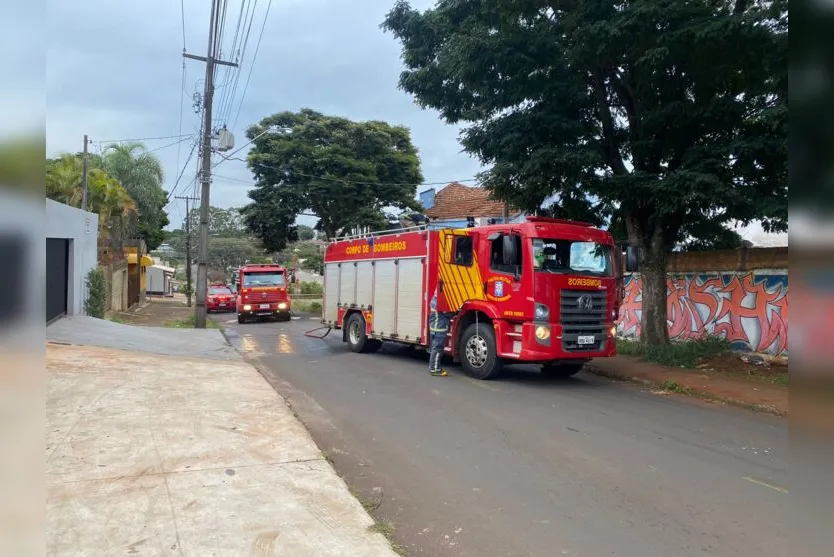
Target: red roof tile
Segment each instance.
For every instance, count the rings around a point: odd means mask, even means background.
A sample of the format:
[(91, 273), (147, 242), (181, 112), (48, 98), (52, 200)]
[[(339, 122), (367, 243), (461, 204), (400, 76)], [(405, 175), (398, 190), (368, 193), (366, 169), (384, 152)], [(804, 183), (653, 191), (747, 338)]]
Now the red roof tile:
[[(434, 207), (424, 211), (425, 215), (433, 219), (457, 219), (469, 217), (499, 217), (503, 215), (504, 206), (503, 202), (494, 200), (486, 189), (478, 187), (469, 187), (457, 182), (451, 182), (436, 194)], [(510, 214), (517, 212), (510, 207)]]

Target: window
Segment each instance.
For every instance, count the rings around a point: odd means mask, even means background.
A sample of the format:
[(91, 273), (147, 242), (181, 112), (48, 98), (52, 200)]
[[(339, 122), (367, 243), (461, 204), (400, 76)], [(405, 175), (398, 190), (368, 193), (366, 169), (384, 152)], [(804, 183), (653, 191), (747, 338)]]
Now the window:
[(490, 267), (493, 271), (521, 276), (523, 258), (521, 237), (517, 235), (500, 235), (491, 241), (491, 246)]
[(243, 287), (245, 288), (270, 286), (273, 287), (283, 287), (285, 284), (285, 278), (283, 273), (271, 271), (264, 272), (246, 272), (243, 276)]
[(589, 242), (575, 241), (559, 239), (545, 239), (537, 238), (533, 240), (534, 268), (538, 272), (586, 274), (593, 274), (607, 276), (612, 275), (612, 258), (610, 246)]
[(471, 236), (456, 236), (453, 245), (452, 263), (456, 265), (465, 266), (471, 266), (473, 261), (473, 240)]
[(213, 287), (209, 288), (209, 295), (230, 295), (232, 294), (231, 290), (227, 287), (221, 287)]

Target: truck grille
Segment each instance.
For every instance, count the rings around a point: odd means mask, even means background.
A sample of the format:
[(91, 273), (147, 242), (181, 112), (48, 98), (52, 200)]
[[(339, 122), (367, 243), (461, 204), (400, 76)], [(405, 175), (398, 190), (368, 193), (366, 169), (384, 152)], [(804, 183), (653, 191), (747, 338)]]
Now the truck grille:
[[(606, 323), (607, 319), (608, 296), (607, 291), (571, 290), (562, 290), (561, 294), (560, 315), (560, 323), (563, 328), (562, 342), (564, 350), (569, 352), (596, 351), (604, 350), (607, 339)], [(578, 345), (579, 336), (590, 336), (594, 335), (594, 343)]]

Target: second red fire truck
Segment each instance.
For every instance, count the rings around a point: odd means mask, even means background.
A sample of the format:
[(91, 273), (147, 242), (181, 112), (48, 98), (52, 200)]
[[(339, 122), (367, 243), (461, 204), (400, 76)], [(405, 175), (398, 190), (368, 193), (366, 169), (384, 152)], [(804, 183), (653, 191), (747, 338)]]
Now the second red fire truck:
[(237, 296), (236, 305), (239, 324), (249, 320), (255, 320), (267, 317), (272, 317), (288, 321), (291, 317), (291, 300), (289, 292), (289, 281), (286, 268), (277, 264), (250, 264), (240, 267), (237, 271)]
[(430, 300), (437, 291), (440, 310), (454, 313), (446, 350), (471, 378), (486, 379), (496, 377), (507, 363), (540, 364), (546, 373), (567, 377), (577, 373), (589, 359), (616, 355), (616, 323), (623, 297), (622, 272), (636, 270), (636, 252), (629, 248), (626, 259), (609, 232), (582, 223), (530, 216), (523, 222), (458, 229), (418, 229), (348, 237), (328, 244), (325, 255), (325, 284), (323, 300), (323, 325), (343, 331), (343, 339), (354, 352), (375, 352), (385, 340), (426, 347), (430, 342), (427, 321)]

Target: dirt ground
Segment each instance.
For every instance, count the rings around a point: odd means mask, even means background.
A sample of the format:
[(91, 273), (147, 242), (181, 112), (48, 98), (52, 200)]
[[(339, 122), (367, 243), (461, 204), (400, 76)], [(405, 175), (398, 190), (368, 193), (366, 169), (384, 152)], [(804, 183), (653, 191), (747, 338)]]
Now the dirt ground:
[(741, 379), (753, 381), (762, 381), (784, 386), (788, 385), (788, 359), (735, 352), (725, 354), (705, 359), (698, 367), (698, 371), (732, 379)]
[(180, 327), (185, 325), (194, 312), (194, 306), (188, 307), (185, 296), (180, 294), (175, 294), (173, 298), (165, 297), (147, 297), (146, 304), (126, 312), (115, 312), (107, 316), (110, 320), (131, 325), (163, 327)]

